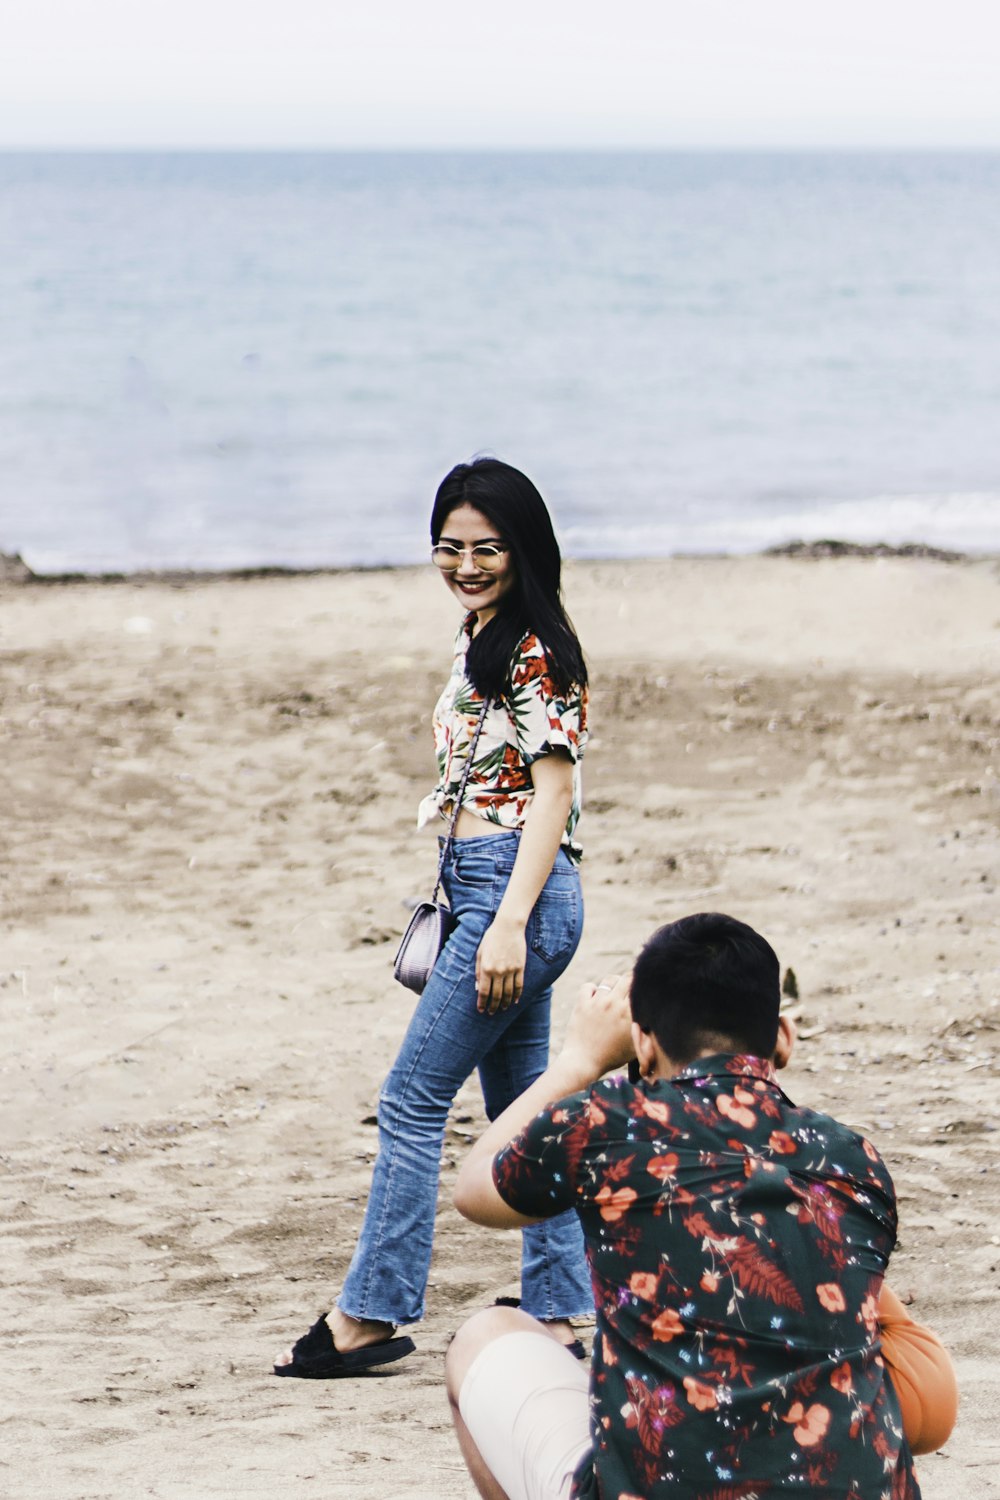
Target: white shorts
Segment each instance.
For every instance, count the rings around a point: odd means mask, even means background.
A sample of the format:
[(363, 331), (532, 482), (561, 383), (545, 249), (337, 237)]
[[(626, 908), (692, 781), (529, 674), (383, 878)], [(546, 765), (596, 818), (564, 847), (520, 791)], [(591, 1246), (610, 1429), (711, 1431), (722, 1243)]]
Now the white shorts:
[(589, 1420), (589, 1364), (575, 1359), (563, 1346), (545, 1334), (521, 1331), (502, 1335), (486, 1346), (472, 1362), (459, 1393), (460, 1414), (487, 1466), (511, 1500), (566, 1500), (575, 1470), (591, 1448)]

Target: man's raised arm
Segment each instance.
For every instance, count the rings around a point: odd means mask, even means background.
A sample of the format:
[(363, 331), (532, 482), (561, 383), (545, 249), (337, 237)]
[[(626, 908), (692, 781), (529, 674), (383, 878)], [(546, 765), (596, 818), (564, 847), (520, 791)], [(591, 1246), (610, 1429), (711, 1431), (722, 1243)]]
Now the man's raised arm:
[(492, 1170), (494, 1157), (542, 1110), (560, 1099), (587, 1088), (609, 1070), (623, 1066), (634, 1057), (629, 1004), (630, 976), (608, 975), (598, 985), (584, 984), (579, 993), (562, 1047), (543, 1074), (496, 1119), (473, 1146), (458, 1175), (453, 1198), (457, 1210), (472, 1221), (494, 1228), (516, 1228), (536, 1221), (513, 1210), (496, 1190)]

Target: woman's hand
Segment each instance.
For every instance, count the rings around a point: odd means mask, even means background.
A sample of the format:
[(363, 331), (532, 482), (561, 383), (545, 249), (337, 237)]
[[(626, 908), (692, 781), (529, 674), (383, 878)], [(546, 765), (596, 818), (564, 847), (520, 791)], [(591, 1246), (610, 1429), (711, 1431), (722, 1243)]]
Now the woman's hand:
[(514, 866), (496, 914), (479, 947), (476, 964), (478, 1011), (492, 1014), (518, 1002), (522, 993), (527, 952), (526, 928), (533, 909), (554, 866), (573, 796), (573, 764), (566, 753), (558, 751), (544, 755), (530, 765), (534, 794), (525, 819)]
[(476, 957), (477, 1007), (480, 1013), (494, 1014), (499, 1010), (504, 1010), (519, 1000), (523, 986), (527, 949), (524, 925), (498, 914), (482, 938)]

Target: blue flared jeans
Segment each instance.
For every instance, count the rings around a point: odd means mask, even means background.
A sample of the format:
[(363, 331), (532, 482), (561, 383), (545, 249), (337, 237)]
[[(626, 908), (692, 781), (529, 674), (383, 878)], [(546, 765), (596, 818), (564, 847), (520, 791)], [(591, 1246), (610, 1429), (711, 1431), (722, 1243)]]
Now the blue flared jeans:
[[(431, 1256), (443, 1136), (449, 1109), (461, 1084), (478, 1068), (488, 1118), (494, 1119), (543, 1072), (548, 1062), (551, 987), (576, 952), (582, 928), (583, 910), (579, 874), (562, 848), (528, 922), (525, 979), (520, 1002), (491, 1016), (476, 1009), (475, 955), (503, 897), (517, 854), (519, 835), (513, 832), (453, 841), (442, 880), (456, 922), (412, 1017), (398, 1057), (383, 1086), (378, 1108), (379, 1148), (362, 1231), (337, 1305), (351, 1316), (405, 1325), (422, 1319)], [(569, 1212), (523, 1230), (520, 1304), (537, 1319), (558, 1319), (591, 1313), (594, 1301), (576, 1214)]]

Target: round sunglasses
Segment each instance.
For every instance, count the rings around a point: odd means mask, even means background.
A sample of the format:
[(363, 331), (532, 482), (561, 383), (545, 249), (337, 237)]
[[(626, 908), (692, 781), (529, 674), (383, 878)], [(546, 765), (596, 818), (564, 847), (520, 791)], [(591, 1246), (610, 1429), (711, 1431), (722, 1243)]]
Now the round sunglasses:
[(464, 556), (470, 555), (474, 567), (485, 572), (496, 572), (502, 565), (509, 549), (501, 543), (482, 543), (466, 548), (460, 548), (448, 543), (439, 543), (431, 549), (431, 560), (437, 568), (446, 572), (458, 571)]

